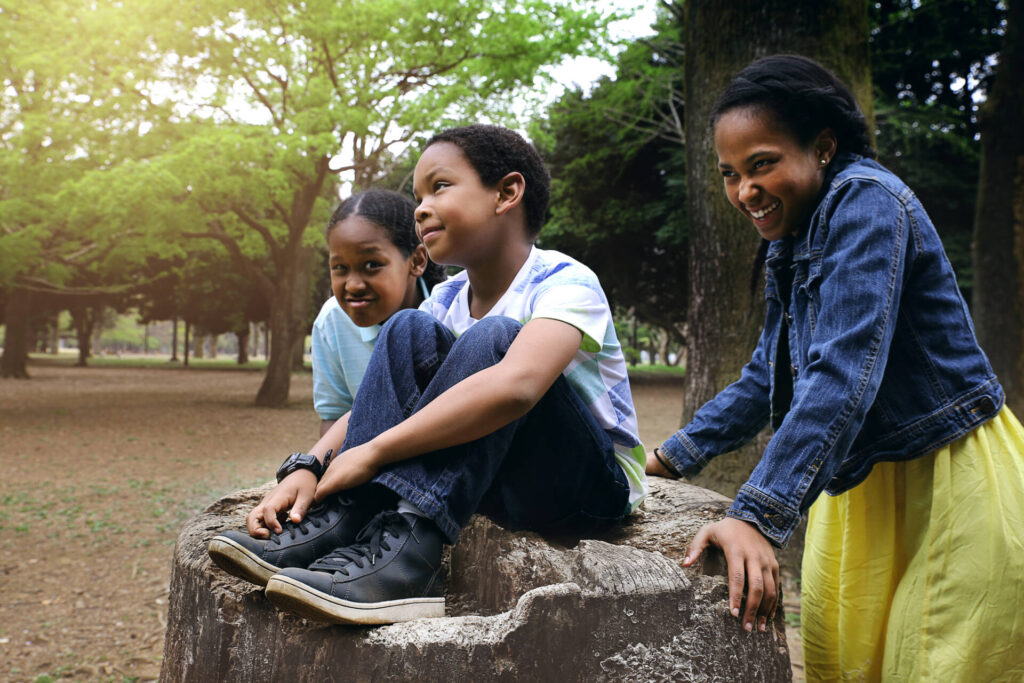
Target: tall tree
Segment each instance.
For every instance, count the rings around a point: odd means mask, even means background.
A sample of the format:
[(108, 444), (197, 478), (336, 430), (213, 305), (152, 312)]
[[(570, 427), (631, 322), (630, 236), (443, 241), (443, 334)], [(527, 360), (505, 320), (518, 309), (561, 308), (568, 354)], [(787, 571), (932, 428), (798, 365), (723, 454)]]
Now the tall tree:
[[(723, 191), (708, 119), (712, 106), (732, 76), (754, 58), (780, 52), (796, 52), (821, 61), (849, 85), (869, 119), (872, 113), (871, 82), (868, 55), (868, 6), (861, 0), (840, 0), (826, 3), (813, 0), (739, 0), (725, 4), (708, 0), (689, 0), (685, 5), (686, 71), (686, 111), (685, 122), (690, 263), (689, 339), (683, 422), (687, 422), (695, 410), (736, 378), (753, 351), (763, 320), (763, 301), (748, 292), (752, 260), (759, 242), (755, 229), (729, 204)], [(702, 484), (732, 496), (760, 457), (762, 443), (716, 460), (698, 479)]]
[(621, 310), (632, 309), (641, 321), (656, 324), (680, 344), (687, 303), (685, 176), (682, 121), (682, 53), (681, 26), (664, 14), (656, 26), (657, 34), (633, 43), (617, 56), (615, 77), (602, 79), (587, 96), (580, 90), (568, 92), (548, 109), (547, 118), (536, 127), (535, 137), (552, 174), (552, 211), (541, 237), (541, 245), (568, 252), (595, 270), (611, 302)]
[(973, 314), (980, 343), (987, 353), (1004, 388), (1011, 408), (1019, 415), (1024, 411), (1024, 138), (1020, 130), (1024, 115), (1024, 36), (1024, 0), (1007, 0), (1007, 20), (994, 83), (980, 114), (982, 153), (974, 237), (974, 271)]
[(71, 188), (89, 173), (101, 171), (129, 153), (144, 158), (159, 143), (160, 135), (141, 135), (172, 114), (165, 106), (155, 104), (143, 84), (161, 64), (146, 49), (146, 32), (128, 18), (133, 9), (115, 1), (53, 0), (44, 4), (27, 0), (9, 0), (0, 9), (0, 38), (6, 48), (0, 53), (0, 211), (0, 285), (8, 288), (7, 313), (8, 334), (0, 367), (0, 376), (27, 376), (25, 347), (20, 337), (32, 295), (92, 297), (123, 291), (130, 268), (147, 244), (138, 240), (131, 221), (100, 221), (91, 207), (80, 204)]
[[(157, 49), (165, 55), (169, 78), (182, 86), (179, 109), (190, 108), (195, 122), (188, 138), (155, 165), (174, 180), (160, 185), (164, 206), (186, 217), (192, 227), (177, 234), (219, 242), (268, 303), (272, 347), (267, 374), (255, 400), (262, 405), (279, 405), (287, 401), (293, 350), (304, 336), (314, 259), (313, 246), (320, 243), (320, 227), (329, 215), (335, 185), (344, 178), (360, 189), (387, 172), (418, 135), (450, 123), (471, 120), (483, 115), (502, 118), (511, 94), (534, 83), (536, 77), (564, 56), (591, 49), (606, 20), (585, 6), (598, 3), (518, 0), (497, 6), (488, 0), (368, 0), (265, 3), (261, 0), (211, 0), (187, 5), (166, 1), (165, 13), (175, 17), (179, 29), (157, 37)], [(272, 263), (270, 276), (261, 266)]]

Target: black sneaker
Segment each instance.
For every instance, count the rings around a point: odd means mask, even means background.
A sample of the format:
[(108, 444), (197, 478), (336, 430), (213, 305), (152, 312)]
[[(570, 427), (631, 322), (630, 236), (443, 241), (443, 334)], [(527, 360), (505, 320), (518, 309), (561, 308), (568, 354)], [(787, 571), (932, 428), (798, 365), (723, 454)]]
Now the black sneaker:
[(360, 533), (355, 544), (338, 549), (304, 569), (284, 569), (269, 580), (265, 594), (275, 606), (315, 620), (352, 624), (387, 624), (427, 617), (443, 617), (445, 608), (442, 558), (443, 536), (431, 520), (386, 510), (378, 514)]
[(351, 544), (366, 521), (367, 515), (347, 497), (335, 496), (329, 500), (308, 510), (305, 518), (299, 523), (285, 521), (281, 535), (272, 533), (269, 539), (258, 539), (240, 531), (225, 531), (213, 538), (208, 545), (208, 553), (215, 564), (228, 573), (262, 586), (276, 573), (287, 567), (306, 567), (315, 560), (341, 545)]

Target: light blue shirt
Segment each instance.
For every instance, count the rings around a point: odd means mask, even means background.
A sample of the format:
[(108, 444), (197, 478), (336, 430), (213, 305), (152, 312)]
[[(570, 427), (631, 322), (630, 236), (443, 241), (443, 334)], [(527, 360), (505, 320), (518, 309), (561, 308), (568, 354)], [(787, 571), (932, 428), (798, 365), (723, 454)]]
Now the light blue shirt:
[(357, 327), (341, 308), (336, 298), (332, 297), (324, 303), (313, 325), (311, 354), (313, 367), (314, 408), (322, 420), (337, 420), (349, 411), (366, 369), (380, 326)]
[[(337, 420), (350, 410), (364, 374), (381, 326), (358, 327), (342, 309), (336, 298), (332, 296), (323, 305), (313, 325), (311, 354), (313, 367), (314, 393), (314, 408), (322, 420)], [(423, 277), (417, 279), (420, 291), (424, 299), (430, 297)]]

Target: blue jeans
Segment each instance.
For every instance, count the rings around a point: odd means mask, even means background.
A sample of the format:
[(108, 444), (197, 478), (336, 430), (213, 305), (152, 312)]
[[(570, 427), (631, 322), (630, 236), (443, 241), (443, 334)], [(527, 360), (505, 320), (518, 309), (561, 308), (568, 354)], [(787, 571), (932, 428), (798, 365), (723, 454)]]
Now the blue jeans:
[[(553, 385), (529, 413), (482, 438), (385, 466), (373, 481), (409, 501), (433, 520), (452, 544), (472, 514), (481, 511), (507, 527), (566, 533), (587, 533), (620, 519), (628, 512), (628, 481), (615, 459), (612, 442), (563, 375)], [(495, 316), (482, 319), (458, 338), (430, 315), (415, 309), (397, 312), (382, 328), (354, 402), (343, 450), (366, 442), (412, 415), (459, 381), (500, 361), (522, 327), (510, 318)]]

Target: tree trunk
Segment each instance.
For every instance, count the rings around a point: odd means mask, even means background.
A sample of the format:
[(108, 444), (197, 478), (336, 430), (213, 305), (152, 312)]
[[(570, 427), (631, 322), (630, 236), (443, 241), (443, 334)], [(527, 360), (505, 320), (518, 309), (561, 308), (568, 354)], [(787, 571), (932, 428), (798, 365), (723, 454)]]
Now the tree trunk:
[(237, 357), (237, 364), (242, 365), (248, 363), (249, 357), (249, 350), (248, 348), (250, 332), (249, 324), (247, 324), (244, 329), (235, 332), (237, 339), (238, 348)]
[(190, 345), (190, 322), (186, 318), (185, 323), (183, 349), (183, 367), (189, 367)]
[(27, 370), (28, 348), (27, 344), (28, 324), (31, 308), (31, 292), (17, 288), (10, 290), (5, 311), (5, 332), (3, 353), (0, 357), (0, 378), (29, 379)]
[(178, 318), (175, 316), (172, 321), (171, 357), (170, 357), (169, 361), (174, 362), (178, 361), (177, 353), (178, 343)]
[(304, 337), (310, 296), (310, 289), (316, 253), (309, 247), (298, 247), (303, 252), (285, 262), (289, 266), (276, 281), (278, 286), (270, 305), (269, 327), (270, 351), (266, 373), (256, 398), (256, 405), (274, 407), (286, 405), (288, 398), (295, 348), (298, 336)]
[[(732, 76), (754, 58), (781, 52), (796, 52), (821, 61), (849, 85), (870, 120), (871, 111), (867, 5), (860, 0), (846, 0), (824, 3), (813, 0), (740, 0), (725, 4), (710, 0), (692, 0), (686, 3), (686, 149), (690, 258), (690, 293), (688, 355), (682, 423), (686, 424), (697, 408), (738, 377), (742, 367), (750, 358), (763, 323), (763, 295), (750, 295), (747, 285), (759, 238), (754, 228), (728, 203), (717, 167), (717, 158), (708, 121), (711, 109)], [(763, 450), (764, 441), (733, 455), (719, 458), (696, 479), (701, 484), (732, 497), (748, 476)]]
[(219, 335), (214, 334), (210, 334), (208, 337), (209, 348), (208, 351), (208, 357), (211, 359), (217, 359), (217, 349), (218, 339)]
[(205, 348), (206, 334), (202, 327), (196, 326), (192, 335), (194, 341), (193, 356), (196, 359), (203, 359), (205, 356)]
[(70, 311), (75, 329), (78, 349), (78, 358), (75, 366), (86, 367), (88, 359), (92, 356), (92, 342), (98, 316), (92, 307), (79, 307)]
[(1017, 415), (1024, 415), (1024, 138), (1019, 130), (1024, 117), (1024, 43), (1020, 34), (1024, 27), (1024, 0), (1008, 0), (1007, 24), (995, 80), (979, 117), (981, 137), (981, 159), (973, 245), (973, 313), (978, 339), (987, 354), (1006, 393), (1008, 404)]

